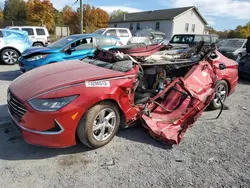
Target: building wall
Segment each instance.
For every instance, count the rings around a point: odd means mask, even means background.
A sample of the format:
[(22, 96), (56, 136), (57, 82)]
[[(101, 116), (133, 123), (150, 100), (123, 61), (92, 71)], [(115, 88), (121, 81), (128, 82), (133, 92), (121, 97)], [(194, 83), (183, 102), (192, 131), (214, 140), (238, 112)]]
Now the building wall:
[(140, 29), (144, 29), (149, 28), (156, 30), (156, 22), (160, 22), (160, 27), (159, 31), (164, 32), (166, 34), (165, 38), (168, 39), (170, 39), (172, 35), (172, 31), (173, 23), (171, 19), (171, 21), (167, 20), (168, 21), (164, 21), (160, 20), (162, 21), (156, 21), (140, 22), (136, 22), (122, 23), (112, 24), (114, 23), (107, 25), (111, 28), (115, 27), (116, 26), (118, 28), (126, 28), (130, 29), (130, 24), (133, 24), (133, 30), (130, 31), (133, 33), (135, 33), (137, 30), (137, 23), (140, 23)]
[[(192, 33), (199, 34), (203, 34), (205, 29), (205, 25), (204, 23), (197, 13), (192, 9), (179, 16), (174, 19), (174, 24), (173, 33), (175, 34)], [(189, 25), (188, 31), (185, 30), (185, 26), (187, 22)], [(195, 26), (195, 30), (193, 33), (192, 28), (192, 24), (196, 25)]]

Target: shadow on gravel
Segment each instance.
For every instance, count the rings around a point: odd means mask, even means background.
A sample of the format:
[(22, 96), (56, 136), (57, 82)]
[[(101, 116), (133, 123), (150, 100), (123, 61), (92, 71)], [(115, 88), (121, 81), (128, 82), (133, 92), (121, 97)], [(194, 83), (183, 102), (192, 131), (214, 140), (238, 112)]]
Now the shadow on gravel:
[(157, 147), (163, 149), (172, 149), (172, 145), (168, 145), (164, 143), (161, 143), (161, 142), (154, 139), (150, 136), (148, 132), (143, 126), (138, 123), (135, 127), (131, 127), (131, 128), (124, 129), (118, 132), (117, 136), (128, 140), (145, 144), (152, 145), (152, 146)]
[(20, 71), (18, 70), (14, 70), (16, 71), (12, 71), (0, 72), (0, 80), (7, 81), (11, 81), (15, 79), (16, 78), (21, 75)]
[(250, 79), (240, 77), (238, 83), (245, 85), (250, 85)]

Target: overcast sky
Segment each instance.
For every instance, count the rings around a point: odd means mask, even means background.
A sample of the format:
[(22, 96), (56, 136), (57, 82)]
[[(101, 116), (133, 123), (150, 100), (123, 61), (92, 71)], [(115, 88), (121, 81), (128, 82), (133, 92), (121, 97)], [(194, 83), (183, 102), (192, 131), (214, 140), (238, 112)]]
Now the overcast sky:
[[(83, 0), (84, 3), (92, 5), (96, 7), (100, 7), (110, 13), (114, 10), (120, 9), (126, 11), (131, 12), (135, 12), (151, 10), (172, 8), (179, 7), (192, 6), (196, 6), (201, 13), (205, 18), (211, 26), (218, 30), (231, 29), (235, 29), (236, 26), (240, 25), (244, 25), (250, 21), (250, 0), (135, 0), (100, 0)], [(76, 0), (51, 0), (55, 7), (60, 10), (66, 5), (72, 5)], [(79, 6), (79, 2), (73, 7), (76, 8)]]

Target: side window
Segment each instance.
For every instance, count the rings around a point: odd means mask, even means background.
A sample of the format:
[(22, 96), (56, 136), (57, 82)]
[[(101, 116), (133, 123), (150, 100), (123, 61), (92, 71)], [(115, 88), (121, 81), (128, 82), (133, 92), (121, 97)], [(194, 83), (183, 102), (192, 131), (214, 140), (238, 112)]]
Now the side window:
[(0, 38), (3, 38), (3, 34), (1, 30), (0, 33)]
[(34, 30), (31, 28), (22, 28), (23, 31), (27, 31), (28, 33), (28, 35), (34, 35)]
[(71, 48), (72, 47), (76, 49), (76, 51), (81, 50), (85, 50), (94, 48), (93, 47), (93, 39), (91, 38), (84, 38), (82, 39), (81, 39), (71, 44)]
[(210, 36), (203, 36), (203, 41), (206, 43), (211, 43), (211, 41)]
[(218, 37), (216, 36), (212, 36), (212, 43), (218, 43)]
[(39, 36), (42, 35), (46, 35), (44, 29), (36, 29), (37, 36), (38, 34)]
[(112, 29), (111, 29), (107, 31), (106, 31), (105, 35), (108, 36), (113, 36), (117, 37), (117, 35), (116, 30)]
[(192, 31), (194, 34), (195, 30), (195, 24), (192, 24)]
[(130, 30), (133, 31), (133, 23), (130, 23)]
[(129, 35), (128, 31), (123, 29), (124, 30), (118, 30), (120, 34), (120, 37), (129, 37)]
[(114, 41), (110, 38), (104, 37), (98, 37), (97, 39), (96, 37), (96, 42), (97, 46), (101, 47), (105, 47), (114, 45)]
[(189, 30), (189, 23), (186, 23), (185, 26), (185, 31), (188, 32)]
[(160, 22), (156, 22), (155, 29), (158, 30), (160, 29)]
[(199, 43), (201, 40), (202, 42), (202, 36), (198, 35), (196, 35), (194, 39), (194, 42)]
[(137, 23), (136, 25), (136, 29), (139, 30), (140, 30), (140, 23)]

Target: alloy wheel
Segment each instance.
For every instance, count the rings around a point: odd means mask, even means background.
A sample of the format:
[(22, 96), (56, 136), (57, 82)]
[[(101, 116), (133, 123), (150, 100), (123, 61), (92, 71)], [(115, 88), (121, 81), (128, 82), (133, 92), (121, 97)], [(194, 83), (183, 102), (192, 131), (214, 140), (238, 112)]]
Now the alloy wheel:
[(106, 108), (101, 111), (100, 111), (94, 120), (93, 127), (93, 135), (96, 140), (100, 141), (104, 141), (108, 139), (112, 134), (115, 128), (116, 124), (116, 115), (114, 110), (110, 108)]

